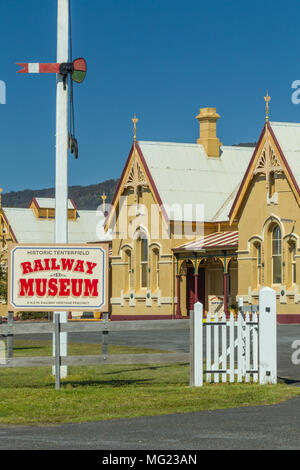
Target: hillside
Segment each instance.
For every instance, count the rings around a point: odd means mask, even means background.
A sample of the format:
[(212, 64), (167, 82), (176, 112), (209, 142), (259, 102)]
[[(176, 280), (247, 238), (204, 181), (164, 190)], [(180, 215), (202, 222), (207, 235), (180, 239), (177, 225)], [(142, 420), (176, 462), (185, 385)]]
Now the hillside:
[[(78, 209), (85, 209), (92, 210), (97, 208), (102, 202), (101, 196), (104, 192), (107, 196), (106, 203), (111, 202), (114, 193), (118, 182), (118, 179), (111, 179), (97, 184), (85, 186), (69, 186), (69, 198), (73, 199), (76, 204)], [(54, 188), (47, 188), (49, 189), (32, 190), (30, 189), (18, 191), (12, 191), (7, 193), (3, 193), (2, 198), (2, 203), (3, 207), (14, 207), (16, 208), (27, 207), (33, 197), (55, 197), (55, 192)]]
[[(110, 203), (118, 183), (118, 179), (111, 179), (97, 184), (85, 186), (69, 186), (69, 198), (74, 200), (79, 210), (95, 210), (102, 202), (101, 196), (103, 192), (107, 195), (106, 203)], [(3, 193), (2, 198), (2, 203), (3, 207), (10, 207), (23, 208), (28, 206), (33, 197), (55, 197), (55, 192), (54, 188), (48, 188), (46, 189), (32, 190), (30, 189), (18, 191), (12, 191), (7, 193)], [(256, 143), (254, 142), (248, 142), (246, 143), (233, 144), (233, 146), (240, 146), (255, 147)]]

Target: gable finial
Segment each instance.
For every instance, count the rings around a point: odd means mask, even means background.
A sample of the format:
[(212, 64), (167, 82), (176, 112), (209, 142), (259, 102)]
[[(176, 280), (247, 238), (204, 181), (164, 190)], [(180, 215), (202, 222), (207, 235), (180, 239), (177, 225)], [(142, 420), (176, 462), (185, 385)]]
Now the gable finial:
[(105, 202), (107, 198), (106, 194), (105, 193), (104, 191), (101, 197), (102, 198), (103, 212), (104, 214), (105, 212)]
[(132, 119), (132, 121), (134, 125), (134, 142), (136, 142), (136, 125), (139, 120), (138, 117), (137, 119), (135, 113), (134, 116)]
[(269, 120), (269, 103), (271, 99), (272, 98), (268, 95), (268, 91), (267, 90), (266, 97), (265, 95), (264, 99), (266, 103), (266, 122), (270, 121)]

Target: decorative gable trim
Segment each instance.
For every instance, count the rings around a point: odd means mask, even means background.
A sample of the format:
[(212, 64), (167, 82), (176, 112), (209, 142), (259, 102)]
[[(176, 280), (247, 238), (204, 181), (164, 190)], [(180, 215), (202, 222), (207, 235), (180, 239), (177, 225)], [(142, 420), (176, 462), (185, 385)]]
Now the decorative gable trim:
[[(105, 230), (107, 230), (111, 221), (112, 212), (116, 208), (122, 189), (128, 187), (149, 186), (158, 204), (167, 223), (169, 220), (167, 214), (164, 208), (159, 194), (140, 147), (136, 140), (132, 146), (113, 197), (110, 209), (104, 224)], [(138, 160), (137, 155), (132, 156), (136, 150), (140, 160)], [(129, 165), (132, 160), (132, 163), (129, 170)]]
[(5, 214), (2, 208), (0, 210), (1, 211), (0, 213), (2, 217), (3, 222), (6, 226), (9, 235), (10, 234), (12, 237), (14, 242), (17, 243), (18, 243), (17, 237), (16, 236)]
[(127, 177), (124, 184), (124, 188), (130, 187), (135, 189), (134, 190), (136, 191), (138, 187), (147, 186), (148, 186), (148, 182), (147, 181), (143, 170), (135, 154), (134, 157), (132, 164)]
[(247, 180), (250, 180), (250, 171), (256, 156), (261, 146), (263, 138), (265, 134), (265, 125), (260, 135), (260, 137), (255, 148), (246, 171), (235, 198), (233, 204), (229, 213), (229, 221), (231, 226), (233, 222), (239, 206), (238, 203), (243, 197), (243, 193), (242, 193), (245, 187)]
[[(237, 215), (239, 209), (247, 189), (252, 178), (255, 174), (266, 174), (266, 185), (268, 189), (269, 172), (283, 172), (291, 186), (292, 190), (295, 195), (298, 202), (300, 205), (300, 190), (279, 144), (276, 138), (272, 128), (269, 122), (267, 122), (263, 129), (258, 142), (243, 179), (229, 214), (230, 224), (232, 224)], [(275, 146), (280, 156), (279, 159), (274, 147), (274, 146)], [(269, 132), (271, 139), (267, 138), (267, 131)], [(265, 142), (262, 147), (263, 138), (265, 138)], [(273, 146), (270, 140), (272, 140), (275, 145)], [(259, 152), (259, 158), (257, 156)]]
[(272, 145), (266, 143), (262, 150), (260, 157), (258, 159), (253, 172), (253, 175), (262, 174), (266, 175), (266, 180), (271, 172), (283, 172), (284, 170), (274, 149)]
[(288, 181), (290, 182), (291, 186), (294, 190), (298, 203), (300, 203), (300, 191), (299, 187), (291, 170), (285, 157), (276, 137), (270, 124), (268, 124), (268, 128), (274, 142), (279, 152), (281, 158), (283, 162), (284, 166), (287, 171)]

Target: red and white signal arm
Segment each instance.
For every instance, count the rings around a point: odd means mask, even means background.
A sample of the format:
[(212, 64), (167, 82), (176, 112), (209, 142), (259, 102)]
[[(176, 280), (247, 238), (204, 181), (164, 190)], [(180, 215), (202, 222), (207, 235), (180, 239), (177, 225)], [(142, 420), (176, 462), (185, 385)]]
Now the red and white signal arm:
[(62, 310), (72, 311), (76, 310), (108, 312), (108, 242), (95, 245), (33, 245), (11, 244), (9, 249), (8, 272), (8, 309), (15, 311), (49, 311)]

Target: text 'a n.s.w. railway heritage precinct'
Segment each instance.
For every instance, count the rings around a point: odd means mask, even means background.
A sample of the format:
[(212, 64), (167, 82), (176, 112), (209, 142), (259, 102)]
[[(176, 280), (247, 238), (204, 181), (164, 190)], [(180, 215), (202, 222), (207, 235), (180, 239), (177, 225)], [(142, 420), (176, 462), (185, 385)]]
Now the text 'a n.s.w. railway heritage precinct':
[(74, 309), (96, 310), (103, 311), (107, 306), (108, 280), (107, 276), (108, 264), (108, 250), (106, 244), (85, 247), (65, 245), (49, 247), (13, 245), (10, 250), (9, 267), (9, 302), (11, 310), (26, 310), (30, 309), (49, 310), (61, 308)]

